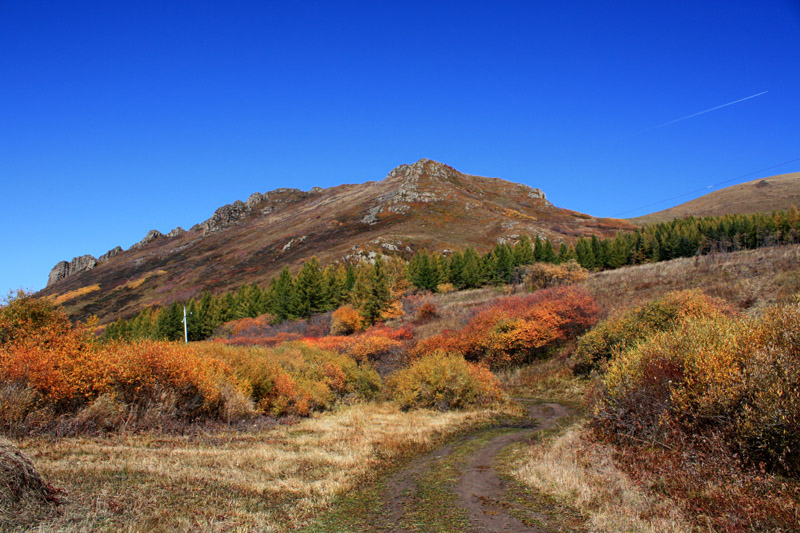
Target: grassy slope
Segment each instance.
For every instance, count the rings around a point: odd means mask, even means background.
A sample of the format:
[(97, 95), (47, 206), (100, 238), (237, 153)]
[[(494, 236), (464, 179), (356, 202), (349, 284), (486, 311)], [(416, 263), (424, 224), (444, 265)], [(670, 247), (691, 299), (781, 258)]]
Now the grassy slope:
[(800, 173), (789, 173), (756, 180), (728, 187), (671, 208), (646, 215), (629, 219), (633, 223), (639, 225), (668, 221), (677, 218), (685, 218), (689, 216), (713, 216), (729, 214), (747, 214), (789, 209), (792, 205), (800, 207)]

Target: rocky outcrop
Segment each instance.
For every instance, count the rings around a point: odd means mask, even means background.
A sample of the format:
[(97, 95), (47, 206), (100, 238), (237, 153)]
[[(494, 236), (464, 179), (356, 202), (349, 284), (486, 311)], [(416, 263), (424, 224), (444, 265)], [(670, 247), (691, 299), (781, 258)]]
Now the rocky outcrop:
[(216, 210), (212, 217), (200, 224), (204, 234), (214, 233), (228, 227), (236, 224), (243, 219), (250, 213), (252, 208), (247, 206), (243, 201), (237, 200), (232, 204), (224, 205)]
[(150, 230), (144, 238), (140, 241), (132, 246), (131, 249), (140, 249), (144, 247), (155, 240), (163, 237), (163, 234), (157, 230)]
[(187, 232), (182, 227), (178, 226), (165, 235), (170, 238), (179, 236)]
[[(483, 198), (484, 194), (480, 189), (467, 191), (462, 184), (468, 176), (445, 164), (428, 159), (421, 159), (415, 163), (400, 165), (389, 173), (386, 180), (397, 182), (397, 188), (378, 197), (377, 204), (367, 210), (362, 219), (363, 223), (371, 225), (378, 223), (380, 213), (407, 213), (413, 203), (428, 203), (457, 198), (463, 192)], [(532, 199), (541, 200), (546, 207), (550, 206), (541, 190), (522, 184), (508, 184), (520, 187), (521, 193)], [(480, 205), (480, 203), (466, 201), (466, 209)]]
[(259, 211), (263, 214), (269, 214), (282, 205), (302, 200), (311, 194), (294, 188), (280, 188), (262, 194), (257, 192), (250, 195), (245, 202), (239, 200), (221, 207), (207, 220), (193, 227), (192, 230), (202, 230), (204, 236), (238, 224), (255, 210), (258, 205), (267, 204)]
[[(449, 196), (445, 188), (439, 187), (437, 185), (452, 181), (460, 175), (458, 171), (444, 164), (427, 159), (422, 159), (410, 165), (406, 164), (398, 166), (389, 173), (386, 180), (399, 182), (397, 188), (378, 197), (377, 205), (370, 208), (362, 219), (363, 223), (372, 225), (378, 222), (378, 215), (385, 212), (404, 214), (411, 208), (409, 204), (418, 202), (425, 203), (440, 201)], [(426, 176), (431, 183), (424, 189), (420, 187), (420, 179)]]
[(98, 264), (107, 261), (113, 257), (117, 255), (123, 251), (123, 250), (119, 245), (99, 257), (97, 260)]
[(98, 263), (97, 259), (90, 255), (84, 255), (74, 258), (71, 262), (63, 261), (56, 264), (51, 271), (48, 278), (47, 287), (48, 287), (66, 278), (94, 268)]

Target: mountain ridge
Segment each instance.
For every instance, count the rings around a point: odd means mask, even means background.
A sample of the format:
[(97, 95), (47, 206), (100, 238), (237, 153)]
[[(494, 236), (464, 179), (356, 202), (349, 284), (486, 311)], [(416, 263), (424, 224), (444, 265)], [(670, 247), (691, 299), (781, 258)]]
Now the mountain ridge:
[[(306, 190), (279, 188), (222, 206), (209, 218), (185, 231), (179, 228), (165, 234), (152, 229), (143, 240), (126, 250), (115, 248), (101, 260), (86, 256), (59, 263), (51, 273), (52, 282), (39, 294), (60, 297), (71, 316), (80, 319), (95, 313), (107, 320), (129, 315), (149, 305), (162, 305), (176, 299), (186, 299), (203, 290), (229, 290), (247, 282), (265, 283), (285, 265), (293, 269), (316, 254), (321, 262), (354, 261), (381, 253), (392, 253), (410, 257), (417, 249), (449, 250), (471, 246), (485, 250), (502, 240), (515, 240), (523, 234), (538, 235), (559, 242), (571, 242), (581, 235), (611, 236), (618, 230), (631, 228), (628, 222), (612, 219), (602, 219), (553, 206), (540, 189), (502, 179), (468, 175), (440, 162), (424, 159), (394, 168), (383, 180)], [(98, 289), (87, 292), (84, 287), (97, 285)]]
[(706, 194), (697, 198), (669, 208), (649, 214), (627, 219), (631, 223), (639, 225), (668, 221), (677, 218), (712, 216), (731, 214), (749, 214), (788, 209), (793, 206), (800, 207), (800, 171), (761, 178), (723, 188)]

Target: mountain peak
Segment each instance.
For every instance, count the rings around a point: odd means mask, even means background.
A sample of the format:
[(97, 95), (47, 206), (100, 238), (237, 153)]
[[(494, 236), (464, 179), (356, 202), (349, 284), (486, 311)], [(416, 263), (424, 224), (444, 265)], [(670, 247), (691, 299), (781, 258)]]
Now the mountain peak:
[(388, 174), (387, 178), (391, 179), (399, 176), (406, 179), (415, 180), (425, 175), (435, 179), (445, 179), (454, 177), (463, 174), (452, 167), (440, 162), (429, 159), (423, 158), (412, 164), (404, 164), (395, 168)]

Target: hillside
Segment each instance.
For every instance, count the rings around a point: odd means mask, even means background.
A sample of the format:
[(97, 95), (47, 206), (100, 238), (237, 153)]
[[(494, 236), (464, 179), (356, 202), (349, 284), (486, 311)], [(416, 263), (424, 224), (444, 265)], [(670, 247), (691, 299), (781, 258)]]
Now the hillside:
[(50, 275), (48, 286), (38, 295), (55, 297), (75, 319), (95, 314), (105, 322), (128, 316), (145, 307), (191, 297), (206, 289), (219, 292), (254, 282), (264, 284), (285, 265), (293, 269), (315, 254), (323, 264), (373, 255), (380, 252), (409, 256), (422, 247), (434, 251), (474, 246), (483, 252), (502, 239), (513, 240), (524, 234), (539, 235), (555, 241), (573, 242), (580, 235), (610, 236), (631, 226), (625, 221), (598, 218), (553, 206), (539, 189), (500, 179), (466, 175), (442, 163), (424, 159), (393, 169), (384, 180), (305, 191), (281, 188), (221, 207), (209, 219), (185, 231), (178, 227), (165, 235), (153, 230), (139, 243), (126, 250), (116, 248), (99, 258), (83, 256), (57, 264)]
[(800, 206), (800, 173), (789, 173), (751, 181), (722, 189), (670, 208), (643, 216), (628, 219), (631, 223), (639, 225), (668, 221), (677, 218), (726, 215), (727, 214), (748, 214), (788, 209), (792, 206)]

